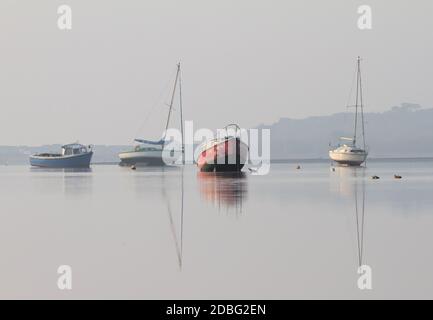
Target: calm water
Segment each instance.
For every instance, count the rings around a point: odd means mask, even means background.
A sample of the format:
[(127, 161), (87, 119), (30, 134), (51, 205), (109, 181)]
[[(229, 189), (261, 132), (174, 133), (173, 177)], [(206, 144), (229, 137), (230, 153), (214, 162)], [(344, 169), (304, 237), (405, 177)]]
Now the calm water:
[[(304, 163), (299, 171), (294, 164), (274, 164), (268, 176), (225, 177), (198, 174), (194, 166), (167, 170), (132, 170), (115, 166), (94, 166), (91, 171), (76, 172), (33, 170), (27, 167), (0, 167), (1, 212), (0, 217), (0, 298), (203, 298), (276, 298), (433, 298), (433, 162), (429, 161), (371, 162), (366, 169), (336, 168), (335, 172), (330, 170), (329, 163)], [(372, 266), (373, 290), (361, 292), (357, 286), (357, 268), (360, 263)], [(73, 274), (73, 287), (70, 292), (57, 289), (57, 268), (61, 265), (71, 265)], [(403, 175), (402, 181), (393, 179), (395, 173)], [(371, 175), (379, 175), (381, 180), (371, 180)]]

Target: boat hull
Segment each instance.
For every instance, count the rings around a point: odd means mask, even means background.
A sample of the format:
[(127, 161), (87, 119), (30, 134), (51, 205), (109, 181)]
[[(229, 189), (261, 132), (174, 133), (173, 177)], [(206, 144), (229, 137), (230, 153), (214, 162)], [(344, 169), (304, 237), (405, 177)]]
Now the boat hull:
[(364, 163), (367, 157), (367, 153), (352, 154), (341, 152), (330, 151), (329, 153), (330, 159), (341, 165), (350, 166), (359, 166)]
[(31, 166), (37, 167), (48, 168), (89, 168), (93, 154), (93, 152), (90, 152), (82, 154), (67, 156), (40, 156), (36, 155), (30, 157), (29, 161)]
[(163, 150), (156, 150), (154, 151), (133, 151), (120, 153), (119, 157), (121, 161), (120, 164), (122, 166), (135, 165), (156, 166), (163, 166), (172, 164), (180, 157), (181, 153), (177, 152), (171, 155), (163, 155)]
[(238, 138), (230, 138), (215, 144), (209, 148), (201, 152), (197, 160), (197, 165), (201, 172), (236, 172), (241, 171), (247, 161), (248, 153), (248, 146)]

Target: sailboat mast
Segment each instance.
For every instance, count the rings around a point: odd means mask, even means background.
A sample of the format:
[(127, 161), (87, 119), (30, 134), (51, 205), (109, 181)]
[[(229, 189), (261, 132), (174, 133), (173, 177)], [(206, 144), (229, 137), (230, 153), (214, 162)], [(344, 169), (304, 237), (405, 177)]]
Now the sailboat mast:
[(363, 147), (364, 151), (366, 148), (365, 137), (365, 133), (364, 116), (363, 107), (364, 107), (363, 103), (363, 99), (362, 80), (361, 75), (360, 62), (358, 67), (359, 73), (359, 81), (360, 99), (361, 118), (362, 126), (362, 133), (363, 143)]
[(180, 61), (178, 65), (179, 75), (179, 89), (180, 109), (180, 113), (181, 129), (182, 143), (181, 141), (182, 155), (182, 164), (185, 164), (185, 154), (184, 131), (183, 114), (182, 95), (182, 85), (180, 67)]
[[(179, 65), (178, 63), (177, 68), (176, 76), (172, 93), (171, 100), (170, 102), (168, 115), (165, 130), (165, 136), (169, 125), (172, 109), (175, 96), (177, 84), (179, 76), (180, 68), (180, 63)], [(165, 140), (165, 137), (164, 138)]]
[(358, 109), (359, 91), (359, 84), (360, 76), (359, 78), (360, 68), (360, 58), (358, 55), (357, 62), (357, 66), (356, 85), (356, 91), (355, 110), (355, 115), (354, 132), (353, 145), (356, 146), (357, 133), (358, 115)]
[(181, 257), (180, 261), (180, 265), (182, 268), (183, 252), (183, 236), (184, 216), (184, 167), (182, 167), (181, 187), (181, 225), (180, 238), (181, 236), (180, 245), (180, 257)]

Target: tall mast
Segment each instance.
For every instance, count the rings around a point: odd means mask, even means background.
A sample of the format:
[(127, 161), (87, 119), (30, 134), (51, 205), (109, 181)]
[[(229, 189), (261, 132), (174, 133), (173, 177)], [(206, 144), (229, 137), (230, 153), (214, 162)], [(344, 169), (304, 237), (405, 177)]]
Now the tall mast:
[(167, 131), (169, 124), (171, 114), (174, 100), (175, 96), (176, 89), (179, 76), (180, 68), (180, 64), (178, 64), (177, 67), (176, 77), (175, 80), (171, 98), (167, 120), (165, 129), (164, 140), (167, 133)]
[(357, 66), (356, 85), (356, 91), (355, 110), (355, 114), (354, 133), (353, 144), (355, 147), (356, 143), (357, 135), (358, 113), (358, 109), (359, 91), (360, 71), (360, 58), (358, 55), (357, 62)]
[(363, 107), (364, 107), (363, 103), (363, 99), (362, 82), (360, 65), (360, 61), (358, 66), (359, 72), (359, 81), (360, 99), (361, 118), (362, 124), (362, 133), (363, 143), (363, 147), (364, 151), (366, 149), (365, 138), (365, 133), (364, 116)]
[(178, 63), (179, 77), (179, 89), (180, 107), (180, 113), (181, 129), (182, 143), (181, 141), (182, 155), (182, 164), (185, 164), (185, 159), (184, 152), (185, 154), (184, 137), (184, 130), (183, 115), (182, 96), (182, 85), (180, 67), (180, 62)]

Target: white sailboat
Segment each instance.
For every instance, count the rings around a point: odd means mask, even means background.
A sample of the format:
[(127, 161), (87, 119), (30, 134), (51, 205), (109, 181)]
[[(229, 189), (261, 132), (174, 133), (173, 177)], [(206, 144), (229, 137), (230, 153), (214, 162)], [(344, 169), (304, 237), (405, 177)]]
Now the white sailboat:
[[(366, 161), (368, 154), (365, 144), (365, 133), (364, 118), (363, 107), (362, 88), (361, 73), (360, 62), (361, 60), (359, 56), (357, 59), (357, 63), (356, 82), (357, 86), (356, 90), (355, 109), (354, 134), (352, 138), (343, 137), (339, 138), (348, 142), (332, 150), (329, 151), (329, 157), (334, 161), (341, 165), (354, 166), (359, 166)], [(361, 121), (362, 147), (357, 146), (357, 140), (359, 116), (361, 117)]]
[[(169, 106), (168, 116), (167, 117), (164, 136), (160, 140), (156, 141), (141, 139), (133, 139), (138, 145), (133, 150), (119, 153), (119, 157), (121, 161), (120, 165), (142, 165), (161, 166), (174, 163), (183, 155), (184, 149), (183, 124), (182, 103), (181, 80), (181, 73), (180, 62), (177, 66), (177, 70), (173, 89)], [(177, 88), (179, 88), (180, 119), (181, 125), (182, 143), (182, 147), (177, 150), (172, 149), (168, 152), (164, 152), (164, 146), (170, 142), (165, 140), (166, 134), (169, 124)]]

